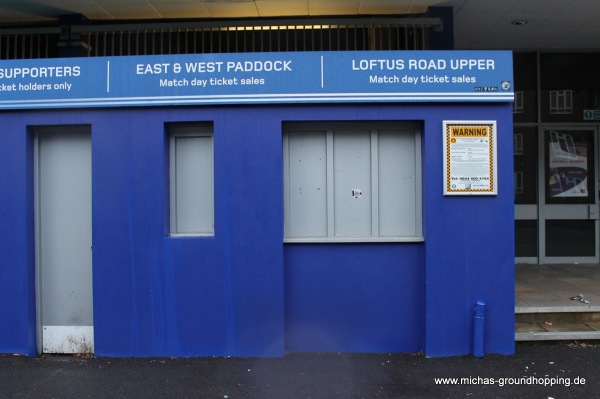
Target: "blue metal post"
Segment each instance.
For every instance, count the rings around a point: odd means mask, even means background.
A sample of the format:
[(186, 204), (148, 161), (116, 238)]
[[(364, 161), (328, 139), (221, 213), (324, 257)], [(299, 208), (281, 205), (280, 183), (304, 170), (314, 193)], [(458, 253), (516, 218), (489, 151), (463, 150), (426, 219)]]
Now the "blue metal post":
[(484, 353), (484, 333), (485, 311), (485, 303), (481, 301), (477, 301), (474, 310), (474, 322), (473, 345), (473, 357), (483, 357)]

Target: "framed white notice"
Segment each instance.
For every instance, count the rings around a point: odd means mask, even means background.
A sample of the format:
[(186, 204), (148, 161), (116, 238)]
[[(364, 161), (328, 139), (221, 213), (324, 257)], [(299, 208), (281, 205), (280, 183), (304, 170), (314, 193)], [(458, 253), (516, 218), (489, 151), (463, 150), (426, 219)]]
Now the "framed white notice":
[(444, 195), (497, 195), (496, 134), (497, 136), (496, 121), (443, 121), (444, 160)]

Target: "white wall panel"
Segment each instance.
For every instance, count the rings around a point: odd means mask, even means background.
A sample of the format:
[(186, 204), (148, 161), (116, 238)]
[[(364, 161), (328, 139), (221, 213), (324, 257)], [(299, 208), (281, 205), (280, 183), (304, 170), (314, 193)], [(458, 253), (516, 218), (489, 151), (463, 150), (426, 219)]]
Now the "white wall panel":
[(371, 236), (371, 201), (372, 197), (371, 180), (371, 135), (369, 131), (335, 131), (334, 136), (334, 190), (335, 236)]
[(177, 137), (175, 141), (176, 151), (176, 227), (177, 233), (211, 233), (213, 229), (213, 199), (212, 176), (212, 137)]
[(289, 207), (295, 211), (290, 214), (289, 227), (289, 234), (295, 237), (300, 236), (327, 237), (327, 165), (326, 132), (303, 132), (289, 135)]
[(170, 131), (170, 221), (171, 235), (214, 235), (214, 183), (213, 160), (213, 144), (212, 127), (193, 125), (182, 126), (171, 126)]
[(415, 152), (415, 134), (397, 131), (380, 131), (378, 136), (379, 172), (379, 218), (379, 236), (398, 236), (415, 234), (416, 226), (415, 212), (406, 212), (407, 209), (416, 209), (415, 181), (416, 177)]

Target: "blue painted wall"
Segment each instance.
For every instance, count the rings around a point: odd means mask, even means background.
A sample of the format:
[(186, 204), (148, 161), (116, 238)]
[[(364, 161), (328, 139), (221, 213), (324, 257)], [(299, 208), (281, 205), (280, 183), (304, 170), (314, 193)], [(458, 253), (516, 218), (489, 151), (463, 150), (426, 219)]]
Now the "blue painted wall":
[(421, 244), (391, 245), (387, 244), (335, 245), (308, 245), (296, 244), (286, 246), (285, 254), (286, 286), (286, 350), (294, 352), (298, 351), (381, 352), (418, 352), (423, 350), (424, 336), (424, 258)]
[[(485, 352), (510, 353), (514, 350), (514, 280), (512, 152), (512, 113), (510, 104), (403, 104), (248, 106), (33, 111), (0, 113), (3, 127), (0, 140), (0, 353), (36, 354), (34, 228), (32, 138), (26, 127), (35, 125), (88, 124), (92, 130), (93, 240), (95, 351), (97, 356), (193, 356), (216, 355), (249, 356), (281, 356), (287, 351), (419, 352), (439, 356), (471, 353), (472, 309), (477, 300), (487, 302)], [(319, 120), (415, 120), (423, 122), (423, 213), (425, 239), (424, 243), (283, 245), (282, 124), (287, 121), (313, 121)], [(166, 123), (205, 121), (214, 123), (215, 237), (168, 238), (168, 172)], [(442, 123), (443, 119), (498, 120), (498, 197), (443, 197), (442, 192)]]
[[(426, 166), (424, 201), (425, 214), (424, 218), (426, 271), (426, 317), (425, 352), (431, 356), (446, 356), (472, 353), (473, 308), (478, 299), (486, 303), (485, 336), (485, 352), (509, 354), (514, 352), (514, 231), (512, 123), (512, 113), (504, 104), (496, 106), (446, 107), (443, 113), (430, 114), (426, 122), (423, 147)], [(479, 197), (444, 197), (442, 183), (443, 161), (439, 127), (444, 119), (465, 120), (497, 120), (498, 172), (498, 195)]]
[(15, 113), (0, 114), (3, 128), (0, 138), (0, 353), (35, 354), (36, 338), (35, 324), (36, 320), (36, 301), (34, 288), (35, 280), (35, 248), (33, 239), (34, 234), (33, 203), (27, 203), (33, 196), (33, 165), (32, 152), (28, 150), (32, 144), (26, 132), (15, 130), (22, 126), (19, 115)]

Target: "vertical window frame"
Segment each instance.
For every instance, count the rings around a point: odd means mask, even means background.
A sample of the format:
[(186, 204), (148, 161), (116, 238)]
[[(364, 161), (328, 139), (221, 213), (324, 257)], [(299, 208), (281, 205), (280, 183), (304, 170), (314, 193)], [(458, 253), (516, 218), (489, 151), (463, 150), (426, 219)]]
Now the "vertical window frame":
[(550, 98), (550, 114), (554, 115), (563, 114), (572, 114), (573, 110), (573, 95), (572, 90), (554, 90), (549, 92)]
[(514, 95), (513, 110), (513, 114), (522, 114), (524, 111), (524, 95), (523, 91), (515, 91)]
[(515, 193), (519, 194), (523, 194), (524, 192), (524, 176), (523, 172), (519, 171), (514, 173), (514, 185)]
[(523, 155), (523, 134), (521, 133), (515, 133), (513, 136), (513, 147), (514, 155)]

